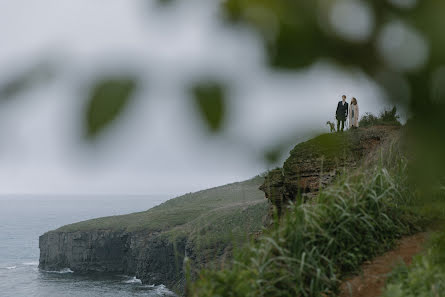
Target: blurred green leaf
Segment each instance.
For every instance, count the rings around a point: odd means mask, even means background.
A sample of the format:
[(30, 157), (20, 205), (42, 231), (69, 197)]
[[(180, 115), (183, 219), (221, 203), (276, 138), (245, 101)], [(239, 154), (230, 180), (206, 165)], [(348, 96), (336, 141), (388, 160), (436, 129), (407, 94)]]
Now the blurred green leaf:
[(283, 154), (283, 152), (281, 148), (275, 148), (277, 149), (272, 149), (264, 152), (264, 160), (270, 164), (275, 164), (282, 160), (281, 159)]
[(6, 81), (0, 84), (0, 100), (8, 100), (20, 95), (21, 92), (25, 92), (39, 84), (47, 83), (54, 75), (54, 67), (49, 63), (39, 63), (11, 77)]
[(100, 81), (92, 88), (85, 115), (85, 136), (90, 139), (94, 138), (121, 114), (128, 105), (137, 85), (133, 78), (124, 78), (122, 79), (109, 79)]
[(226, 99), (225, 88), (221, 84), (214, 82), (207, 82), (205, 83), (200, 83), (194, 86), (192, 90), (196, 107), (211, 132), (215, 133), (221, 130), (226, 116)]

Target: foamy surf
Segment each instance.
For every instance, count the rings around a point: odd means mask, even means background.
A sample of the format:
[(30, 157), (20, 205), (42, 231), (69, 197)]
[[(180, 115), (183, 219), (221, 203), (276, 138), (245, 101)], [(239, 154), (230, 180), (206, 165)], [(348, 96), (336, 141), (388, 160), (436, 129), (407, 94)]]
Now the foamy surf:
[(18, 267), (16, 266), (8, 266), (10, 267), (5, 267), (5, 269), (10, 270), (16, 269)]
[(31, 262), (26, 262), (22, 263), (22, 265), (27, 266), (38, 266), (39, 264), (39, 262), (37, 261), (33, 261)]
[(124, 283), (129, 284), (142, 284), (142, 281), (141, 280), (136, 278), (137, 277), (132, 277), (131, 279), (124, 281)]
[(155, 290), (158, 295), (165, 296), (177, 296), (177, 295), (173, 293), (173, 292), (169, 290), (164, 285), (160, 285), (156, 287)]
[(50, 271), (42, 270), (43, 272), (57, 274), (67, 274), (74, 273), (74, 271), (73, 271), (69, 268), (65, 268), (63, 269), (59, 270), (61, 271)]

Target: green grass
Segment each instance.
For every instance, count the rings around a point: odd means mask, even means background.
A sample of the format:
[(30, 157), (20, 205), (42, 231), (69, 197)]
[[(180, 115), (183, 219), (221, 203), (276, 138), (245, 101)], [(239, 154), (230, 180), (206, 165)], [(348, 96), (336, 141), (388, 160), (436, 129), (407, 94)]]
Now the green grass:
[(170, 230), (164, 234), (173, 242), (182, 237), (186, 237), (188, 242), (189, 248), (193, 249), (192, 255), (194, 255), (193, 264), (193, 273), (205, 267), (212, 268), (216, 268), (220, 265), (224, 265), (224, 260), (232, 258), (232, 253), (233, 247), (240, 247), (264, 228), (267, 220), (267, 215), (270, 210), (270, 205), (263, 201), (256, 201), (242, 205), (232, 206), (212, 211), (180, 227)]
[(425, 251), (415, 257), (412, 264), (409, 267), (402, 263), (393, 271), (387, 282), (385, 291), (382, 297), (438, 297), (445, 296), (445, 233), (444, 229), (445, 223), (445, 188), (441, 187), (438, 191), (436, 191), (430, 196), (424, 197), (416, 202), (412, 209), (427, 219), (429, 224), (433, 229), (432, 234), (427, 243)]
[[(99, 218), (64, 226), (54, 231), (57, 232), (69, 232), (99, 230), (107, 230), (118, 231), (123, 230), (131, 232), (141, 231), (148, 232), (159, 232), (172, 230), (174, 228), (190, 231), (195, 226), (200, 226), (202, 221), (224, 215), (229, 217), (234, 216), (242, 209), (258, 204), (266, 205), (266, 201), (263, 192), (257, 189), (263, 181), (263, 178), (258, 176), (250, 180), (218, 187), (211, 189), (185, 195), (168, 201), (160, 205), (143, 212), (124, 215)], [(268, 213), (265, 207), (258, 207), (259, 217)]]
[(418, 230), (418, 217), (410, 213), (405, 206), (410, 204), (414, 197), (414, 192), (410, 190), (407, 177), (407, 163), (398, 151), (390, 152), (390, 157), (381, 158), (379, 162), (341, 176), (334, 185), (323, 190), (314, 203), (292, 205), (281, 220), (262, 237), (237, 253), (231, 267), (220, 270), (203, 270), (196, 282), (190, 285), (189, 295), (198, 297), (213, 296), (275, 296), (328, 296), (336, 294), (341, 277), (356, 271), (363, 262), (393, 247), (395, 240), (404, 235), (410, 234)]

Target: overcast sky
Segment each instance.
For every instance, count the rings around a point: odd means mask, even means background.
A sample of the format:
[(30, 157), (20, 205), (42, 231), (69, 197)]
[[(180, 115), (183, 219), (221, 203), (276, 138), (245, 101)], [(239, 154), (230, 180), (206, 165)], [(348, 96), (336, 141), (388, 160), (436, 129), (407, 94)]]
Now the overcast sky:
[[(200, 0), (178, 1), (178, 7), (158, 9), (153, 1), (123, 0), (45, 0), (35, 1), (0, 1), (0, 82), (22, 69), (43, 60), (56, 63), (56, 77), (47, 84), (40, 85), (12, 100), (0, 104), (0, 194), (162, 194), (175, 195), (246, 179), (266, 170), (268, 165), (261, 159), (261, 152), (282, 140), (297, 142), (317, 131), (327, 131), (326, 120), (333, 121), (336, 105), (342, 94), (357, 97), (361, 112), (378, 113), (385, 105), (381, 92), (361, 72), (345, 73), (326, 63), (320, 63), (298, 73), (275, 73), (264, 66), (264, 54), (257, 38), (246, 30), (234, 31), (224, 27), (218, 22), (216, 1)], [(133, 104), (95, 146), (84, 143), (80, 136), (81, 112), (85, 97), (84, 87), (101, 73), (136, 73), (142, 77), (142, 87), (137, 93)], [(209, 137), (187, 100), (184, 90), (190, 82), (207, 77), (219, 78), (231, 84), (229, 117), (222, 137)]]

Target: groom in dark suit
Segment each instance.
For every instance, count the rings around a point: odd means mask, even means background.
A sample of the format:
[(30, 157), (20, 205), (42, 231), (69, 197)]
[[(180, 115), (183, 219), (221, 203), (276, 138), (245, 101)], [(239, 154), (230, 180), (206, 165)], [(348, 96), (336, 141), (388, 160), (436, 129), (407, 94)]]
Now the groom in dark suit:
[[(348, 104), (346, 101), (346, 97), (344, 94), (342, 97), (342, 101), (338, 102), (336, 113), (337, 125), (337, 130), (338, 132), (342, 131), (343, 132), (344, 130), (345, 122), (348, 115)], [(340, 128), (340, 123), (341, 125), (341, 131)]]

